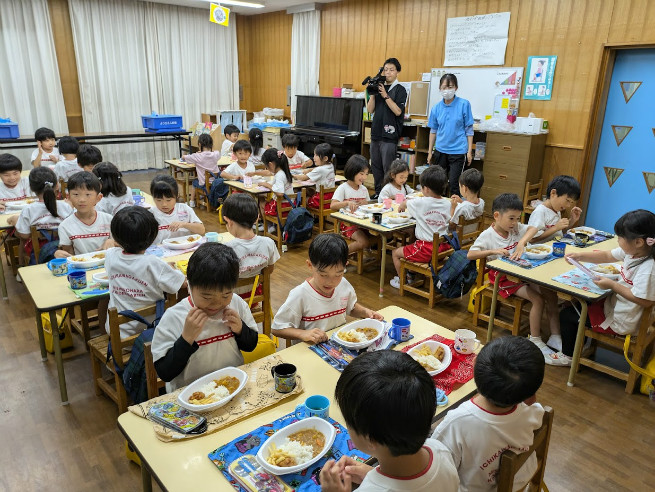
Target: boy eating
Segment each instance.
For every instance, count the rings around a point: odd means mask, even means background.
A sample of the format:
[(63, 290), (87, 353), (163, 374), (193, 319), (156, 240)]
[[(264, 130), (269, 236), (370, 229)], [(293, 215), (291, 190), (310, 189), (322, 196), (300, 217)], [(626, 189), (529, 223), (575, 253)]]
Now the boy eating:
[(72, 175), (81, 171), (81, 169), (77, 162), (77, 153), (79, 149), (79, 142), (73, 137), (65, 136), (60, 138), (59, 143), (59, 151), (62, 157), (60, 161), (55, 164), (54, 170), (58, 180), (63, 179), (66, 183)]
[(298, 150), (299, 143), (299, 139), (296, 135), (288, 133), (282, 137), (282, 145), (284, 149), (284, 152), (287, 157), (290, 169), (299, 168), (307, 168), (312, 166), (313, 164), (312, 160), (307, 157), (304, 153)]
[(233, 147), (235, 143), (238, 139), (240, 133), (239, 128), (231, 124), (227, 124), (224, 130), (225, 139), (221, 147), (221, 156), (230, 156), (233, 151)]
[(21, 161), (15, 156), (11, 154), (0, 154), (0, 212), (4, 211), (6, 202), (19, 201), (35, 195), (30, 190), (28, 177), (21, 177), (22, 167)]
[(37, 142), (37, 149), (34, 150), (31, 156), (31, 162), (33, 167), (39, 167), (44, 163), (53, 165), (60, 161), (60, 151), (55, 147), (56, 141), (56, 137), (54, 132), (50, 128), (41, 127), (35, 131), (35, 139)]
[(220, 176), (225, 180), (243, 180), (244, 175), (251, 176), (255, 174), (256, 170), (254, 164), (248, 161), (252, 151), (252, 146), (248, 141), (242, 140), (238, 140), (233, 147), (233, 151), (237, 159), (236, 161), (227, 166)]
[(81, 144), (77, 153), (77, 163), (79, 167), (86, 171), (92, 172), (94, 166), (98, 163), (103, 161), (102, 155), (99, 149), (93, 145), (83, 144), (82, 146)]
[(359, 304), (353, 287), (344, 277), (344, 269), (347, 263), (348, 253), (348, 246), (344, 238), (337, 234), (330, 233), (317, 235), (310, 244), (307, 264), (312, 276), (300, 285), (291, 290), (287, 299), (277, 312), (272, 324), (272, 331), (276, 336), (290, 340), (298, 340), (314, 344), (327, 341), (328, 337), (325, 332), (345, 323), (347, 315), (362, 318), (384, 319), (380, 314)]
[[(464, 197), (464, 201), (457, 195), (452, 195), (451, 200), (451, 217), (449, 225), (449, 230), (455, 230), (462, 216), (466, 220), (471, 220), (481, 216), (484, 211), (485, 201), (479, 197), (484, 181), (484, 177), (481, 172), (474, 168), (470, 168), (461, 173), (459, 180), (459, 184), (460, 194)], [(463, 233), (467, 234), (476, 230), (475, 224), (464, 227)]]

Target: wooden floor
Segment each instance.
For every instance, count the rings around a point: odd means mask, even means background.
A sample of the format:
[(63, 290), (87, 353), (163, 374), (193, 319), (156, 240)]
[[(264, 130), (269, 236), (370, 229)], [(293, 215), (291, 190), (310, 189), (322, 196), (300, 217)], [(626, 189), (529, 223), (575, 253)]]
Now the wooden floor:
[[(0, 383), (4, 394), (1, 403), (0, 435), (4, 444), (0, 448), (0, 490), (128, 491), (140, 490), (140, 469), (125, 458), (124, 442), (116, 425), (117, 407), (105, 397), (96, 397), (92, 385), (90, 360), (85, 351), (65, 361), (70, 406), (60, 406), (56, 367), (52, 355), (45, 363), (40, 360), (32, 303), (25, 289), (6, 273), (10, 302), (0, 301)], [(551, 491), (638, 491), (655, 490), (655, 464), (653, 460), (655, 409), (643, 395), (626, 395), (621, 382), (587, 369), (579, 374), (576, 387), (570, 388), (566, 385), (568, 369), (547, 367), (545, 381), (539, 394), (539, 401), (555, 408), (555, 420), (546, 475), (546, 483)], [(450, 329), (473, 328), (463, 301), (440, 302), (431, 311), (425, 302), (415, 297), (401, 297), (389, 286), (383, 299), (378, 297), (379, 269), (374, 269), (361, 276), (351, 273), (346, 274), (364, 305), (376, 309), (389, 305), (398, 305)], [(308, 273), (305, 266), (306, 251), (305, 247), (291, 249), (281, 257), (273, 275), (272, 303), (275, 310), (282, 304), (289, 290), (303, 281)], [(146, 190), (154, 171), (125, 173), (128, 184)], [(214, 215), (198, 212), (208, 231), (222, 231)], [(387, 268), (389, 280), (393, 268), (390, 259)], [(82, 341), (75, 337), (76, 348), (82, 348)], [(217, 471), (216, 482), (225, 480)], [(175, 452), (174, 443), (169, 450)]]

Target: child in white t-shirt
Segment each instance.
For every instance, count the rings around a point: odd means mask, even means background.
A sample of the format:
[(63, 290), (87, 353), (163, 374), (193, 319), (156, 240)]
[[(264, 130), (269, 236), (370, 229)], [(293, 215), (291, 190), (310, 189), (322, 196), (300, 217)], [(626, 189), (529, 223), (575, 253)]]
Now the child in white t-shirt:
[(261, 129), (257, 128), (251, 128), (249, 132), (249, 141), (251, 145), (252, 151), (251, 155), (248, 160), (249, 164), (252, 164), (256, 168), (261, 165), (261, 158), (265, 150), (263, 142), (263, 133)]
[(39, 167), (42, 165), (50, 165), (54, 166), (61, 159), (59, 150), (55, 147), (56, 141), (55, 133), (50, 128), (41, 127), (35, 131), (35, 139), (37, 142), (37, 149), (34, 150), (31, 156), (31, 162), (33, 167)]
[[(416, 242), (396, 249), (392, 253), (392, 257), (397, 274), (400, 275), (400, 260), (404, 258), (413, 262), (426, 263), (432, 261), (433, 237), (436, 232), (440, 236), (448, 234), (448, 223), (450, 219), (450, 200), (443, 198), (441, 194), (447, 183), (447, 177), (443, 169), (439, 166), (431, 166), (420, 175), (421, 190), (424, 196), (405, 201), (398, 209), (402, 210), (406, 208), (409, 215), (416, 219), (415, 234)], [(400, 288), (400, 277), (395, 276), (390, 282), (391, 287)], [(449, 249), (450, 245), (446, 242), (439, 244), (439, 252)]]
[(254, 165), (250, 163), (248, 159), (251, 156), (252, 150), (250, 143), (244, 140), (238, 140), (234, 145), (234, 153), (237, 158), (237, 160), (228, 166), (222, 171), (221, 176), (224, 180), (241, 180), (242, 182), (244, 176), (251, 176), (262, 173), (256, 170)]
[(238, 140), (240, 133), (239, 128), (232, 124), (227, 124), (224, 129), (224, 133), (225, 139), (221, 147), (221, 156), (228, 156), (232, 155), (234, 145)]
[[(262, 157), (262, 161), (267, 171), (273, 175), (273, 184), (266, 181), (259, 183), (260, 186), (271, 189), (275, 197), (267, 202), (260, 200), (260, 209), (262, 216), (265, 214), (277, 220), (277, 202), (276, 197), (284, 197), (285, 195), (295, 201), (292, 176), (290, 172), (289, 165), (286, 155), (282, 152), (274, 148), (269, 148), (264, 153)], [(271, 233), (275, 231), (275, 225), (270, 225)], [(286, 218), (288, 211), (281, 214)]]
[[(541, 427), (545, 409), (536, 401), (536, 393), (543, 381), (545, 367), (542, 353), (525, 338), (514, 336), (504, 336), (493, 340), (482, 348), (475, 360), (474, 374), (478, 395), (448, 413), (431, 436), (445, 445), (449, 449), (459, 475), (460, 491), (497, 491), (496, 481), (502, 452), (509, 450), (519, 453), (527, 451), (533, 443), (535, 430)], [(515, 475), (513, 491), (523, 490), (537, 469), (537, 456), (533, 453)]]
[(345, 240), (339, 235), (330, 233), (317, 235), (309, 246), (309, 259), (307, 263), (312, 276), (300, 285), (291, 290), (286, 300), (277, 312), (273, 321), (272, 330), (276, 336), (291, 340), (299, 340), (314, 344), (327, 341), (328, 337), (325, 332), (346, 323), (346, 316), (382, 320), (382, 315), (359, 304), (353, 287), (344, 277), (343, 271), (347, 262), (348, 248)]
[[(463, 201), (459, 195), (452, 195), (451, 200), (451, 217), (449, 225), (449, 230), (455, 230), (459, 222), (461, 216), (466, 220), (471, 220), (479, 217), (483, 214), (485, 204), (484, 200), (479, 197), (482, 186), (484, 182), (484, 177), (481, 172), (474, 168), (470, 168), (462, 172), (459, 179), (459, 184), (460, 192), (464, 199)], [(468, 234), (475, 231), (478, 227), (474, 224), (463, 227), (463, 233)]]
[(385, 199), (389, 199), (396, 200), (396, 195), (401, 194), (404, 198), (409, 194), (413, 193), (414, 191), (411, 187), (406, 184), (409, 176), (409, 168), (405, 162), (399, 159), (395, 159), (391, 164), (383, 182), (383, 187), (378, 197), (378, 203), (383, 203)]
[(177, 181), (171, 176), (162, 174), (155, 177), (151, 183), (150, 188), (156, 207), (152, 212), (159, 225), (159, 232), (153, 244), (160, 244), (163, 240), (193, 234), (205, 234), (205, 228), (203, 224), (196, 215), (192, 208), (184, 203), (177, 203), (178, 189)]
[[(115, 241), (120, 247), (107, 250), (105, 258), (105, 267), (109, 282), (109, 308), (115, 307), (119, 313), (124, 310), (136, 310), (151, 305), (164, 298), (166, 293), (175, 293), (186, 284), (184, 275), (157, 256), (145, 254), (145, 250), (153, 243), (158, 231), (158, 224), (150, 212), (142, 207), (131, 206), (122, 209), (115, 215), (111, 223), (111, 232)], [(135, 320), (121, 325), (121, 339), (139, 333), (145, 327)], [(108, 319), (106, 329), (109, 334)]]
[[(370, 167), (367, 159), (361, 155), (355, 154), (348, 159), (344, 170), (344, 174), (347, 181), (338, 186), (332, 197), (330, 210), (337, 211), (345, 207), (347, 207), (351, 213), (355, 211), (361, 206), (367, 204), (370, 198), (368, 190), (363, 184), (368, 176)], [(341, 222), (340, 231), (343, 236), (352, 240), (348, 245), (348, 250), (349, 254), (368, 248), (372, 238), (369, 232), (356, 225), (348, 225)]]
[(95, 166), (99, 163), (103, 161), (102, 155), (99, 149), (92, 145), (87, 144), (83, 144), (79, 146), (77, 154), (77, 163), (79, 167), (85, 171), (92, 172)]
[(286, 156), (289, 161), (289, 165), (291, 169), (312, 167), (312, 160), (302, 152), (298, 150), (299, 143), (300, 143), (299, 139), (295, 134), (287, 133), (282, 138), (282, 145)]
[(28, 177), (21, 177), (22, 167), (22, 163), (18, 158), (11, 154), (0, 154), (0, 212), (4, 211), (6, 206), (6, 202), (12, 202), (24, 200), (35, 195), (30, 190)]
[(244, 361), (241, 351), (252, 352), (258, 343), (258, 334), (255, 322), (245, 301), (232, 293), (239, 276), (239, 261), (234, 251), (228, 246), (218, 243), (205, 243), (196, 250), (189, 260), (187, 271), (189, 296), (165, 312), (158, 325), (152, 341), (152, 352), (156, 370), (160, 378), (167, 382), (167, 391), (172, 391), (191, 382), (204, 375), (225, 367), (242, 365)]
[(110, 162), (101, 162), (94, 166), (93, 171), (100, 181), (102, 186), (101, 188), (102, 198), (96, 206), (96, 210), (104, 212), (113, 216), (120, 210), (128, 206), (134, 205), (134, 200), (131, 189), (126, 185), (122, 179), (122, 175), (116, 166)]
[(70, 177), (78, 172), (82, 171), (82, 168), (78, 165), (77, 158), (77, 153), (79, 149), (79, 144), (76, 138), (68, 136), (65, 136), (60, 138), (58, 146), (62, 159), (56, 163), (54, 169), (57, 179), (62, 179), (66, 183)]
[[(326, 143), (321, 143), (316, 146), (314, 150), (314, 162), (315, 166), (308, 171), (293, 176), (296, 181), (312, 181), (315, 185), (315, 193), (307, 200), (307, 207), (319, 208), (320, 204), (320, 193), (321, 187), (326, 188), (333, 188), (335, 185), (335, 176), (334, 167), (332, 162), (333, 154), (330, 144)], [(331, 200), (333, 196), (333, 192), (328, 192), (323, 195), (325, 208), (329, 210)]]
[(356, 449), (374, 456), (380, 464), (374, 468), (344, 454), (338, 462), (330, 459), (323, 467), (320, 474), (322, 492), (337, 492), (350, 491), (353, 483), (359, 483), (358, 492), (391, 492), (408, 491), (431, 492), (458, 492), (459, 480), (452, 458), (446, 446), (436, 440), (427, 438), (436, 409), (435, 387), (432, 379), (419, 363), (404, 352), (390, 350), (363, 353), (348, 364), (340, 376), (335, 389), (335, 399), (344, 418), (350, 438)]

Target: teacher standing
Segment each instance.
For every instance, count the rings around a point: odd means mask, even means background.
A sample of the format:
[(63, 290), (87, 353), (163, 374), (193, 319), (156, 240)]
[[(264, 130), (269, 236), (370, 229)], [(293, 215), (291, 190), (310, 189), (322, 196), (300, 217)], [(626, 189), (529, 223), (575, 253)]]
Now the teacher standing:
[(472, 163), (473, 134), (473, 117), (470, 102), (455, 95), (458, 88), (457, 77), (453, 74), (445, 74), (440, 78), (439, 87), (443, 100), (436, 104), (430, 112), (428, 124), (430, 131), (429, 142), (428, 163), (440, 165), (445, 171), (449, 180), (450, 195), (459, 195), (459, 177), (465, 165)]

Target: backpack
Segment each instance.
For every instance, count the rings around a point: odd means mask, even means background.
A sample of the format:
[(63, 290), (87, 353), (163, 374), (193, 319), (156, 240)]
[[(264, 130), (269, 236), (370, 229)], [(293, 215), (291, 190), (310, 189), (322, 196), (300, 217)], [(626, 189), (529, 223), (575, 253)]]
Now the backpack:
[(279, 212), (278, 210), (278, 222), (279, 226), (283, 232), (283, 239), (286, 244), (294, 244), (301, 243), (311, 238), (313, 231), (314, 223), (314, 219), (307, 209), (296, 204), (301, 202), (301, 192), (298, 192), (295, 203), (285, 194), (284, 198), (290, 203), (292, 207), (287, 216), (286, 223), (282, 229)]
[(211, 176), (214, 177), (214, 181), (211, 184), (210, 191), (208, 197), (209, 202), (212, 208), (217, 208), (222, 200), (226, 198), (229, 192), (229, 188), (224, 182), (223, 178), (218, 177), (213, 173), (209, 172)]
[(457, 234), (454, 230), (451, 237), (447, 236), (443, 236), (455, 251), (446, 261), (444, 265), (437, 275), (431, 264), (430, 265), (434, 286), (444, 298), (455, 298), (460, 297), (469, 292), (476, 280), (478, 275), (476, 262), (467, 259), (468, 251), (461, 249)]
[[(40, 229), (39, 231), (44, 237), (39, 237), (39, 249), (40, 247), (38, 262), (39, 264), (46, 263), (52, 259), (54, 259), (55, 252), (59, 249), (59, 242), (58, 235), (56, 230), (44, 230)], [(25, 252), (29, 258), (29, 265), (33, 265), (37, 264), (34, 252), (34, 248), (31, 239), (28, 239), (25, 243)]]

